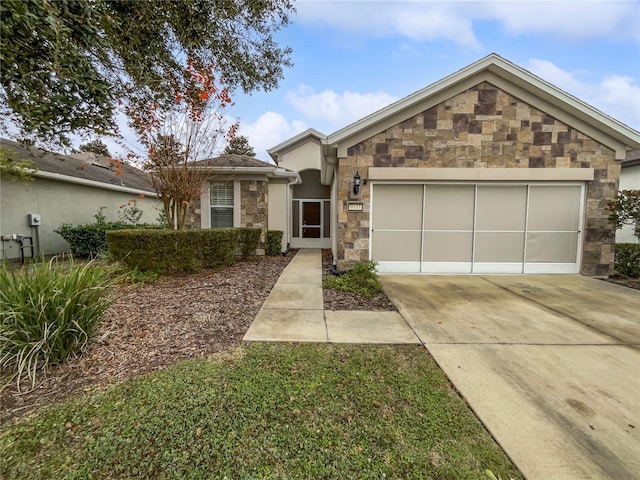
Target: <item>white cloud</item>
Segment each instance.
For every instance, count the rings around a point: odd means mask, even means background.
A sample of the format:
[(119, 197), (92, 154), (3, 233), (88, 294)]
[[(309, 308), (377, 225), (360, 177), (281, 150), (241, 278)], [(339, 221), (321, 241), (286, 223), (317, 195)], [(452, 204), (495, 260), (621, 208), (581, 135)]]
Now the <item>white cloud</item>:
[(266, 150), (303, 131), (307, 128), (304, 122), (295, 120), (290, 122), (281, 114), (276, 112), (268, 111), (260, 116), (257, 121), (251, 124), (240, 123), (239, 134), (248, 138), (250, 144), (254, 149), (257, 158), (264, 161), (270, 160)]
[(586, 2), (566, 1), (514, 1), (510, 2), (486, 2), (484, 15), (488, 18), (499, 21), (508, 33), (517, 34), (525, 34), (530, 33), (543, 34), (548, 33), (567, 38), (627, 38), (640, 40), (640, 31), (638, 27), (638, 19), (640, 15), (640, 3), (629, 1), (590, 1)]
[(325, 90), (317, 92), (311, 87), (301, 83), (296, 91), (289, 91), (284, 98), (290, 105), (307, 118), (316, 121), (327, 122), (331, 128), (335, 128), (344, 126), (394, 102), (397, 98), (382, 91), (378, 91), (374, 93), (362, 93), (346, 91), (340, 94), (332, 90)]
[(638, 2), (619, 0), (578, 2), (574, 1), (458, 1), (441, 2), (421, 1), (307, 1), (298, 1), (296, 20), (311, 27), (321, 27), (339, 30), (348, 35), (380, 38), (398, 36), (420, 41), (443, 39), (470, 48), (479, 48), (480, 43), (474, 30), (474, 23), (480, 21), (497, 21), (509, 33), (518, 35), (532, 33), (552, 34), (565, 38), (610, 38), (640, 40), (638, 25), (640, 6)]
[(607, 75), (598, 82), (588, 82), (579, 78), (579, 73), (564, 71), (549, 61), (536, 59), (531, 59), (528, 66), (531, 71), (545, 80), (586, 102), (596, 108), (618, 120), (636, 129), (640, 129), (640, 87), (635, 79), (627, 76), (615, 75)]
[(479, 43), (473, 32), (471, 20), (464, 14), (464, 10), (456, 7), (455, 3), (441, 2), (386, 2), (358, 1), (354, 2), (314, 1), (303, 1), (296, 4), (297, 10), (297, 20), (310, 26), (334, 28), (350, 34), (369, 37), (386, 37), (398, 35), (415, 40), (431, 40), (442, 38), (468, 47), (477, 48)]

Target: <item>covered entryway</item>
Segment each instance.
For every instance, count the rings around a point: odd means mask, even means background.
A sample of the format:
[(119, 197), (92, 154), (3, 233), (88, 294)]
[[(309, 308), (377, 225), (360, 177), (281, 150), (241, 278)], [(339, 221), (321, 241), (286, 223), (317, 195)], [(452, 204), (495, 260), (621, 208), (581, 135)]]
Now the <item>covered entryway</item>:
[(376, 183), (372, 185), (371, 237), (370, 257), (378, 263), (380, 272), (414, 273), (579, 273), (581, 236), (584, 200), (584, 184), (580, 182), (526, 183), (484, 183)]
[(292, 196), (291, 219), (292, 223), (291, 228), (292, 233), (291, 246), (295, 248), (331, 248), (331, 234), (330, 215), (331, 211), (330, 192), (330, 186), (323, 185), (320, 180), (320, 171), (312, 169), (300, 171), (301, 183), (293, 186)]

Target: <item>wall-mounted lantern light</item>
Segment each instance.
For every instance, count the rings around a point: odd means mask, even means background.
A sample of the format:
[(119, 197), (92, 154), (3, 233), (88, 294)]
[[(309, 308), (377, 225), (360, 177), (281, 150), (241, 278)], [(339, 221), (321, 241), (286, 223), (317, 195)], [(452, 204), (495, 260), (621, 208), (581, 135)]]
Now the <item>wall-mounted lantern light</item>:
[(354, 195), (357, 195), (359, 193), (361, 181), (361, 178), (358, 172), (357, 171), (353, 179), (353, 191)]

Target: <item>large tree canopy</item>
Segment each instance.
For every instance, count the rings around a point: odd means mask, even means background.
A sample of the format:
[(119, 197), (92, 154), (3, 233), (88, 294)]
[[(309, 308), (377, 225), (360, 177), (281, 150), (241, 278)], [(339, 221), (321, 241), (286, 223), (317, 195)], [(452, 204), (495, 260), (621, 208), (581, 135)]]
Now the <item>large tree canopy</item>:
[(111, 134), (116, 131), (115, 115), (121, 105), (132, 107), (147, 105), (151, 101), (160, 107), (172, 104), (175, 91), (183, 91), (187, 58), (194, 65), (214, 65), (219, 82), (248, 91), (274, 89), (283, 75), (283, 68), (291, 65), (289, 48), (280, 48), (272, 35), (288, 23), (288, 15), (293, 9), (291, 0), (137, 0), (1, 0), (0, 5), (1, 31), (1, 84), (0, 101), (5, 115), (21, 128), (21, 133), (48, 142), (68, 143), (69, 133)]

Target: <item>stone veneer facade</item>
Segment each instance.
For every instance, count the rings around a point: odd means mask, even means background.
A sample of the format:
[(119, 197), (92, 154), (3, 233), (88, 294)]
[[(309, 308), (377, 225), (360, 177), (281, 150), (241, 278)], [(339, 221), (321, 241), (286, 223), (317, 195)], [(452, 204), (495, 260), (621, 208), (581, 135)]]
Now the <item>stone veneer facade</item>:
[[(616, 192), (620, 171), (620, 162), (616, 161), (613, 151), (576, 130), (488, 83), (484, 82), (477, 86), (349, 148), (346, 157), (339, 160), (339, 183), (337, 245), (338, 268), (346, 268), (356, 262), (369, 260), (369, 226), (370, 198), (369, 185), (363, 185), (359, 195), (354, 195), (351, 188), (354, 175), (358, 171), (365, 179), (368, 167), (481, 168), (594, 168), (595, 179), (587, 184), (586, 219), (584, 229), (581, 273), (587, 275), (610, 275), (613, 267), (615, 229), (608, 219), (607, 202)], [(363, 201), (363, 212), (347, 212), (347, 201)]]
[(252, 228), (261, 228), (262, 230), (259, 246), (256, 253), (259, 255), (264, 255), (265, 251), (266, 232), (268, 227), (268, 184), (266, 181), (246, 180), (241, 180), (240, 185), (241, 198), (240, 202), (241, 216), (241, 226)]

